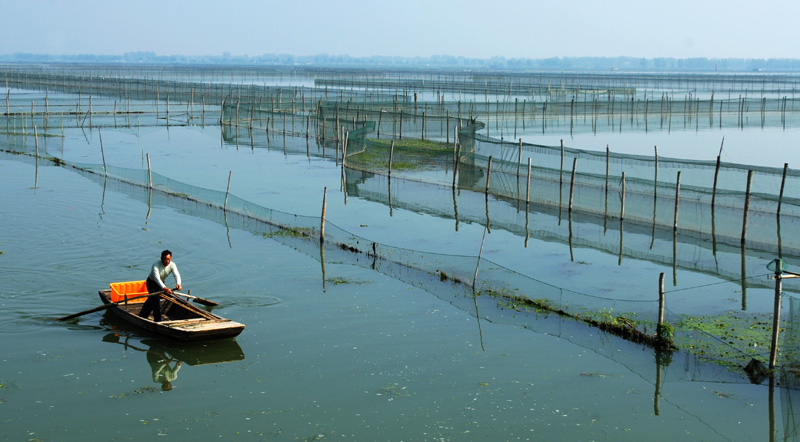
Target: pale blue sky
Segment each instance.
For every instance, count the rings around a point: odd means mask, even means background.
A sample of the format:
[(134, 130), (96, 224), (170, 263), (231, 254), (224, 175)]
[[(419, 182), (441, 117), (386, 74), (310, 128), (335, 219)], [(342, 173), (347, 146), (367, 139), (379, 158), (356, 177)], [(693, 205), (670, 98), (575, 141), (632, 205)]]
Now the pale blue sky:
[(118, 54), (134, 51), (152, 51), (159, 55), (198, 55), (286, 53), (296, 55), (323, 54), (361, 56), (413, 56), (450, 55), (483, 58), (495, 56), (527, 58), (594, 56), (748, 58), (800, 58), (800, 39), (795, 25), (800, 13), (800, 1), (682, 0), (651, 2), (644, 0), (606, 0), (590, 1), (560, 0), (438, 1), (434, 0), (372, 1), (364, 0), (196, 1), (33, 0), (0, 0), (0, 54), (23, 52), (42, 54)]

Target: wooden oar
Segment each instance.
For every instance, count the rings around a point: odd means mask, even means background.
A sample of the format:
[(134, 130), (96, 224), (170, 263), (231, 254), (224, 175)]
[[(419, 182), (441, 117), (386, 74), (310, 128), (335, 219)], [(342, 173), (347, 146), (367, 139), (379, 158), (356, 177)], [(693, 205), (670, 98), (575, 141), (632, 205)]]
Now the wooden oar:
[(173, 291), (174, 294), (182, 296), (193, 299), (193, 301), (207, 306), (219, 306), (220, 304), (206, 299), (194, 296), (190, 294), (180, 293), (182, 292)]
[(104, 305), (80, 312), (69, 315), (57, 319), (62, 321), (71, 319), (91, 313), (107, 309), (116, 305), (124, 303), (129, 301), (146, 297), (154, 296), (163, 294), (164, 290), (152, 293), (133, 297), (110, 303)]

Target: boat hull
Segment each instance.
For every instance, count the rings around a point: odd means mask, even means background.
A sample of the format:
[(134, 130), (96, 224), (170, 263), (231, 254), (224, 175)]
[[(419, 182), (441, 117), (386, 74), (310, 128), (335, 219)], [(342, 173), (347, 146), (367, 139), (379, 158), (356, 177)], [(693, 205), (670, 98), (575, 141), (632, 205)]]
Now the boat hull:
[[(156, 322), (148, 318), (144, 318), (138, 315), (143, 303), (120, 303), (109, 308), (115, 315), (128, 322), (141, 328), (157, 334), (181, 341), (190, 341), (229, 338), (239, 335), (245, 328), (243, 324), (223, 318), (201, 309), (181, 299), (177, 299), (166, 295), (161, 295), (162, 313), (163, 321)], [(111, 303), (111, 290), (100, 290), (98, 293), (102, 302), (107, 305)]]

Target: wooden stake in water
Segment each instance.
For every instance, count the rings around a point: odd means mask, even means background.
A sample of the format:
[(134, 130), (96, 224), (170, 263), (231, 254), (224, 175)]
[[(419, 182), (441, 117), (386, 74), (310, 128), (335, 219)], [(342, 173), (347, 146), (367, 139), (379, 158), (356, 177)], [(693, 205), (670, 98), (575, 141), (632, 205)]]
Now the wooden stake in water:
[(489, 187), (490, 185), (491, 169), (493, 157), (489, 156), (488, 164), (487, 169), (487, 175), (485, 193), (488, 199)]
[(323, 201), (322, 208), (321, 216), (320, 239), (320, 243), (324, 242), (325, 230), (326, 209), (326, 205), (327, 187), (324, 187)]
[(675, 232), (677, 231), (678, 223), (679, 199), (680, 199), (680, 187), (681, 171), (677, 172), (676, 192), (675, 197), (674, 216), (673, 231)]
[(718, 154), (716, 161), (715, 171), (714, 176), (712, 192), (712, 201), (711, 203), (712, 211), (715, 205), (716, 193), (719, 172), (721, 159), (719, 155)]
[(149, 154), (150, 153), (146, 154), (148, 171), (148, 185), (149, 189), (152, 189), (152, 183), (151, 166)]
[(626, 183), (625, 172), (622, 172), (621, 187), (621, 203), (620, 220), (624, 219), (625, 204), (626, 192)]
[(486, 234), (488, 230), (488, 227), (485, 227), (485, 228), (480, 248), (477, 262), (476, 269), (473, 280), (472, 287), (473, 291), (475, 290), (479, 267), (481, 259), (482, 251), (484, 245), (485, 239)]
[(459, 158), (460, 154), (460, 145), (454, 145), (454, 160), (453, 177), (453, 181), (452, 188), (454, 193), (457, 185), (458, 168), (460, 160)]
[(346, 154), (348, 145), (349, 135), (349, 131), (345, 131), (342, 150), (342, 168), (344, 169), (346, 161)]
[(774, 277), (776, 281), (775, 284), (774, 299), (773, 328), (771, 340), (771, 345), (769, 367), (770, 369), (774, 369), (777, 361), (777, 351), (780, 329), (780, 315), (781, 307), (782, 285), (782, 274), (781, 261), (777, 260), (773, 261), (776, 265), (775, 273)]
[(745, 242), (746, 238), (750, 201), (751, 190), (752, 184), (753, 174), (753, 170), (748, 170), (747, 184), (746, 189), (745, 200), (743, 212), (743, 223), (741, 241), (743, 243)]
[(777, 216), (780, 217), (781, 208), (784, 191), (786, 176), (787, 175), (788, 163), (785, 163), (784, 166), (783, 170), (781, 183), (777, 211)]
[(229, 193), (231, 179), (232, 171), (229, 171), (229, 174), (227, 186), (225, 198), (223, 210), (225, 213), (227, 210), (227, 205)]
[(530, 193), (531, 175), (531, 170), (532, 166), (531, 164), (532, 160), (529, 156), (528, 161), (527, 175), (526, 196), (526, 206), (528, 202), (529, 203), (530, 199), (529, 197)]
[(568, 211), (571, 213), (573, 208), (573, 204), (574, 186), (576, 170), (577, 158), (576, 156), (573, 160), (573, 164), (571, 177), (570, 184), (569, 207)]
[(563, 139), (561, 139), (560, 144), (560, 174), (559, 178), (560, 178), (559, 182), (560, 186), (563, 185), (563, 177), (564, 155), (564, 144)]
[(719, 153), (717, 157), (715, 169), (713, 185), (712, 194), (712, 201), (711, 205), (713, 210), (715, 204), (716, 192), (717, 185), (721, 159), (721, 153), (723, 148), (724, 142), (724, 136), (722, 140)]
[(657, 146), (654, 146), (654, 184), (656, 191), (655, 193), (657, 194), (658, 180), (658, 153)]
[(662, 328), (664, 320), (665, 300), (665, 273), (661, 272), (659, 278), (659, 306), (657, 328), (657, 336), (660, 340), (662, 337)]
[(426, 113), (427, 112), (423, 111), (422, 116), (422, 129), (421, 140), (425, 140), (426, 119)]
[(610, 163), (610, 150), (608, 145), (607, 144), (606, 151), (606, 167), (605, 186), (605, 190), (606, 196), (607, 198), (608, 188), (609, 175)]
[(103, 163), (104, 175), (106, 174), (106, 165), (103, 146), (101, 129), (99, 128), (98, 127), (99, 141), (100, 139), (101, 154)]
[(402, 140), (402, 136), (403, 118), (403, 110), (401, 109), (400, 113), (399, 132), (399, 139)]
[(392, 168), (393, 160), (394, 140), (391, 141), (390, 150), (389, 163), (388, 172), (388, 176), (391, 177)]

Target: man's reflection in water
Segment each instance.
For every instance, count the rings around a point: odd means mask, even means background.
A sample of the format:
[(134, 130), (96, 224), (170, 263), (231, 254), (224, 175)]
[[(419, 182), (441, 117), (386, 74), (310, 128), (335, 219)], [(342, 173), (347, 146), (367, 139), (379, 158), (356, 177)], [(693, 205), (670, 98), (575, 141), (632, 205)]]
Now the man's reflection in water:
[[(165, 352), (154, 350), (152, 348), (147, 350), (147, 360), (151, 368), (152, 372), (153, 381), (161, 384), (162, 391), (169, 391), (173, 388), (172, 383), (177, 377), (178, 372), (182, 366), (182, 362), (168, 357)], [(176, 362), (174, 366), (170, 366), (171, 362)]]
[[(151, 368), (153, 382), (161, 384), (162, 391), (170, 391), (181, 367), (185, 363), (189, 366), (224, 363), (245, 360), (244, 352), (234, 340), (226, 340), (191, 344), (183, 342), (179, 343), (156, 339), (141, 339), (129, 336), (118, 330), (105, 334), (102, 338), (103, 342), (121, 345), (127, 350), (129, 349), (145, 353), (147, 361)], [(115, 325), (110, 324), (113, 330)]]

